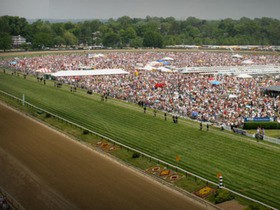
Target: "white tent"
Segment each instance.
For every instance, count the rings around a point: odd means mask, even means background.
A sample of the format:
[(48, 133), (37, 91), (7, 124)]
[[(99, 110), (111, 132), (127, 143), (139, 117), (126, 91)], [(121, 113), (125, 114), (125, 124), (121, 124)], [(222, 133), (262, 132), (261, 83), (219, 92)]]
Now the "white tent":
[(246, 60), (240, 63), (244, 64), (251, 64), (255, 63), (251, 60)]
[(142, 63), (136, 63), (136, 66), (139, 67), (143, 67), (145, 65)]
[(106, 56), (105, 55), (101, 53), (97, 53), (93, 54), (88, 54), (87, 57), (90, 58), (98, 58)]
[(100, 69), (98, 70), (75, 70), (63, 71), (59, 71), (55, 73), (52, 74), (52, 76), (59, 77), (76, 76), (90, 76), (107, 75), (125, 74), (127, 74), (129, 73), (121, 69)]
[(87, 70), (91, 70), (95, 67), (93, 66), (81, 66), (78, 68), (82, 69)]
[(169, 69), (164, 67), (160, 67), (156, 69), (162, 72), (171, 72), (173, 71)]
[(45, 68), (41, 68), (37, 70), (36, 71), (36, 72), (41, 73), (49, 73), (53, 72), (49, 69)]
[(71, 62), (70, 64), (64, 63), (63, 66), (66, 67), (71, 67), (72, 66)]
[(144, 66), (146, 67), (138, 68), (140, 70), (151, 71), (155, 70), (163, 72), (171, 72), (173, 71), (165, 67), (159, 66), (161, 67), (156, 67), (149, 65)]
[(240, 74), (236, 77), (238, 78), (242, 78), (246, 79), (247, 78), (252, 78), (252, 76), (247, 74)]
[(173, 61), (174, 59), (170, 57), (165, 57), (160, 60), (169, 61)]
[(244, 57), (238, 54), (234, 54), (233, 56), (232, 54), (232, 58), (242, 58)]
[(158, 66), (162, 65), (162, 63), (157, 61), (153, 61), (149, 63), (146, 65), (154, 66)]
[(137, 68), (140, 70), (151, 71), (157, 68), (150, 65), (147, 65), (141, 68)]
[(237, 95), (233, 94), (229, 94), (228, 98), (237, 98)]

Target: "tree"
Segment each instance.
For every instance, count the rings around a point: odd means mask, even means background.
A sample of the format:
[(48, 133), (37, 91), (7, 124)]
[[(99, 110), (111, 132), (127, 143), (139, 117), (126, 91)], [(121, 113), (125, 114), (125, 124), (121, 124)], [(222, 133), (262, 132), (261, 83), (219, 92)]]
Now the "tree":
[(92, 44), (92, 32), (89, 27), (84, 27), (84, 25), (81, 29), (80, 37), (79, 41), (84, 44)]
[(0, 32), (0, 49), (5, 51), (12, 48), (12, 40), (11, 36), (7, 33), (3, 32)]
[(232, 36), (231, 37), (236, 35), (237, 33), (237, 31), (235, 27), (236, 23), (235, 25), (235, 21), (229, 18), (223, 20), (221, 20), (218, 26), (219, 29), (223, 30), (224, 33), (228, 34), (228, 36)]
[(115, 47), (119, 46), (120, 42), (120, 38), (118, 34), (113, 32), (108, 32), (110, 33), (105, 34), (103, 41), (103, 45), (109, 47)]
[(66, 43), (63, 37), (61, 36), (56, 36), (53, 41), (53, 44), (57, 46), (65, 45)]
[(279, 24), (277, 25), (272, 25), (270, 32), (270, 37), (269, 37), (271, 41), (271, 44), (278, 45), (280, 45), (280, 41), (279, 37), (280, 31), (280, 26)]
[(0, 32), (5, 32), (11, 35), (20, 35), (25, 36), (26, 34), (27, 33), (26, 28), (28, 25), (28, 23), (25, 18), (20, 18), (16, 16), (3, 16), (1, 17), (0, 18)]
[(51, 34), (42, 32), (39, 32), (35, 34), (33, 39), (32, 46), (33, 48), (38, 49), (44, 49), (46, 47), (51, 47), (53, 43), (52, 44), (52, 40), (53, 42)]
[(136, 37), (136, 33), (134, 29), (131, 27), (126, 28), (128, 29), (121, 29), (119, 33), (120, 33), (120, 38), (123, 45), (128, 46), (130, 44), (130, 40), (134, 39)]
[(137, 37), (131, 40), (130, 41), (130, 46), (134, 48), (138, 48), (143, 46), (143, 39), (139, 37)]
[(103, 33), (103, 35), (107, 33), (111, 33), (114, 31), (107, 25), (101, 25), (98, 30), (99, 31), (100, 31), (102, 35)]
[(143, 42), (143, 46), (146, 47), (152, 47), (161, 48), (163, 45), (163, 39), (162, 35), (158, 32), (152, 31), (148, 31), (150, 32), (146, 32), (144, 36)]
[(170, 24), (172, 23), (164, 22), (163, 22), (160, 27), (160, 30), (161, 34), (165, 35), (170, 34), (170, 29), (172, 25)]
[(65, 32), (65, 28), (63, 23), (54, 23), (51, 25), (52, 33), (53, 31), (54, 35), (59, 36), (63, 36), (63, 35)]
[(11, 28), (9, 22), (9, 16), (3, 16), (1, 17), (0, 18), (0, 32), (4, 32), (10, 34), (11, 30)]
[(199, 27), (201, 24), (201, 20), (197, 18), (193, 17), (188, 17), (186, 21), (187, 25), (189, 25), (195, 27)]
[(35, 34), (39, 32), (48, 33), (52, 33), (52, 31), (51, 24), (47, 21), (37, 20), (36, 22), (32, 23), (32, 30), (34, 31), (31, 31)]
[(130, 26), (132, 22), (131, 18), (127, 16), (123, 16), (117, 19), (119, 20), (117, 20), (120, 24), (122, 29), (124, 29)]
[(22, 43), (20, 47), (26, 51), (28, 51), (28, 50), (30, 47), (30, 45), (26, 43), (23, 43), (23, 45)]
[(214, 39), (218, 37), (216, 36), (218, 36), (220, 32), (219, 31), (220, 29), (218, 27), (218, 23), (219, 25), (218, 21), (209, 21), (204, 25), (202, 26), (200, 30), (201, 30), (201, 36), (205, 38)]
[(140, 37), (143, 37), (145, 33), (145, 25), (146, 23), (142, 20), (140, 21), (139, 21), (134, 24), (134, 28), (136, 32), (136, 35)]
[(199, 37), (200, 37), (200, 33), (199, 29), (195, 27), (191, 27), (189, 31), (189, 35), (194, 38)]
[(178, 35), (180, 32), (180, 26), (178, 22), (176, 21), (174, 21), (171, 25), (169, 32), (169, 34)]
[(65, 30), (69, 30), (75, 28), (75, 24), (71, 22), (66, 22), (64, 25)]
[(68, 46), (76, 45), (77, 43), (78, 42), (76, 37), (71, 32), (67, 31), (68, 32), (65, 32), (63, 37), (65, 41), (65, 44)]
[[(71, 45), (81, 43), (90, 45), (105, 42), (104, 45), (115, 47), (130, 46), (139, 47), (143, 46), (152, 47), (161, 47), (165, 45), (186, 44), (218, 44), (222, 45), (229, 44), (243, 45), (241, 44), (264, 45), (279, 45), (280, 24), (280, 20), (269, 18), (259, 18), (251, 19), (244, 17), (239, 20), (235, 20), (228, 18), (221, 20), (211, 20), (207, 21), (192, 17), (186, 19), (181, 21), (177, 20), (173, 17), (162, 18), (148, 16), (144, 19), (125, 16), (121, 17), (116, 20), (112, 18), (105, 22), (98, 20), (87, 21), (76, 23), (71, 22), (63, 23), (51, 23), (47, 21), (38, 20), (30, 25), (24, 18), (9, 16), (2, 16), (0, 19), (0, 32), (9, 34), (10, 36), (15, 35), (20, 35), (26, 38), (27, 42), (31, 42), (33, 47), (40, 48), (43, 46), (64, 44)], [(95, 32), (100, 32), (100, 35), (96, 36)]]

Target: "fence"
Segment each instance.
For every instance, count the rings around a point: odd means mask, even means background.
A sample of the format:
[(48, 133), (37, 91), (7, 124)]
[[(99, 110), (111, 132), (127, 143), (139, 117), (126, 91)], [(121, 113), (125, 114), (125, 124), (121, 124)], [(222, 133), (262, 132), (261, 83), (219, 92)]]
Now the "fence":
[[(1, 90), (0, 91), (1, 93), (14, 99), (20, 102), (25, 105), (27, 105), (37, 110), (39, 110), (48, 114), (56, 118), (73, 125), (83, 130), (87, 130), (91, 133), (96, 135), (109, 141), (117, 145), (127, 149), (134, 152), (141, 154), (141, 155), (159, 163), (168, 166), (168, 167), (176, 169), (176, 171), (180, 171), (187, 175), (190, 175), (213, 185), (219, 187), (219, 183), (216, 183), (211, 181), (191, 172), (187, 171), (186, 170), (162, 160), (154, 157), (150, 155), (138, 150), (121, 143), (105, 136), (75, 123), (61, 117), (48, 111), (38, 107), (24, 100), (14, 96)], [(239, 196), (249, 200), (267, 207), (274, 210), (278, 210), (277, 209), (262, 202), (249, 197), (241, 194), (235, 191), (225, 187), (222, 188), (225, 189)], [(207, 206), (206, 202), (205, 203)]]
[[(278, 139), (271, 137), (263, 135), (260, 139), (259, 137), (258, 140), (261, 140), (276, 144), (280, 144), (280, 139)], [(254, 138), (256, 138), (256, 134), (252, 134), (246, 133), (246, 136)]]
[(264, 135), (263, 138), (264, 141), (266, 141), (277, 144), (280, 144), (280, 139), (278, 139), (270, 137)]
[[(266, 136), (264, 135), (262, 139), (264, 141), (270, 142), (271, 143), (280, 144), (280, 139), (277, 139), (272, 137)], [(234, 129), (234, 132), (242, 135), (246, 135), (248, 137), (255, 138), (255, 134), (251, 134), (246, 132), (246, 131), (239, 129), (235, 129), (234, 127), (233, 131)], [(227, 126), (223, 126), (224, 129), (228, 131), (232, 131), (231, 127)]]

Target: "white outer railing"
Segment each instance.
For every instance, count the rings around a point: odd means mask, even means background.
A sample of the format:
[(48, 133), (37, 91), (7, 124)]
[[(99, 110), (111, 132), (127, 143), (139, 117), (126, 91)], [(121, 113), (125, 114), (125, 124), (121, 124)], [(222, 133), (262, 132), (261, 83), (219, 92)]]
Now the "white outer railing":
[(277, 139), (272, 137), (266, 136), (264, 134), (263, 140), (266, 141), (277, 144), (280, 144), (280, 139)]

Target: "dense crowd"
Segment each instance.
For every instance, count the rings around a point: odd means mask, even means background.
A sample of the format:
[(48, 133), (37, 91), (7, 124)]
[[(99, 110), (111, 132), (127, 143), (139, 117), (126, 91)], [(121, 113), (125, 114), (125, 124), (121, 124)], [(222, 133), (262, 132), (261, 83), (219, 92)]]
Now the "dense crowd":
[(5, 196), (3, 196), (0, 192), (0, 210), (7, 210), (11, 209), (9, 204)]
[(150, 62), (160, 60), (165, 57), (171, 58), (174, 60), (169, 61), (171, 66), (176, 68), (185, 67), (222, 66), (234, 66), (247, 65), (242, 62), (248, 60), (252, 61), (256, 65), (280, 65), (280, 57), (276, 55), (244, 55), (240, 58), (233, 57), (233, 53), (221, 53), (199, 52), (132, 52), (114, 52), (103, 55), (90, 57), (84, 54), (54, 55), (49, 55), (32, 57), (16, 58), (6, 60), (0, 62), (7, 64), (12, 63), (13, 66), (23, 71), (31, 70), (35, 71), (41, 68), (46, 68), (54, 72), (61, 70), (77, 70), (86, 67), (97, 69), (114, 68), (122, 68), (130, 71), (135, 69), (139, 65), (144, 65)]
[[(103, 55), (94, 57), (90, 57), (84, 54), (56, 55), (50, 55), (38, 57), (29, 57), (5, 60), (0, 63), (3, 65), (10, 65), (19, 70), (26, 73), (34, 73), (37, 69), (46, 68), (54, 72), (62, 70), (74, 70), (86, 68), (99, 69), (122, 68), (130, 73), (126, 75), (94, 76), (58, 78), (63, 82), (95, 92), (104, 95), (124, 100), (175, 114), (195, 118), (199, 120), (217, 123), (233, 124), (237, 125), (242, 124), (244, 117), (273, 117), (277, 115), (277, 111), (280, 103), (279, 97), (273, 98), (266, 95), (261, 91), (261, 87), (276, 85), (280, 86), (280, 82), (270, 77), (264, 76), (246, 79), (241, 79), (234, 76), (220, 75), (183, 74), (179, 72), (168, 73), (157, 71), (145, 71), (140, 68), (153, 61), (158, 61), (165, 57), (171, 58), (166, 63), (168, 68), (172, 69), (184, 67), (203, 66), (238, 66), (243, 65), (242, 61), (249, 59), (256, 65), (280, 65), (280, 57), (275, 55), (243, 55), (243, 58), (233, 58), (231, 53), (187, 52), (189, 53), (175, 52), (142, 52), (128, 53), (114, 52)], [(210, 82), (214, 80), (219, 82), (219, 84), (214, 84)], [(156, 65), (164, 65), (160, 63)]]
[[(148, 107), (195, 118), (199, 120), (231, 124), (241, 124), (244, 117), (273, 117), (279, 105), (279, 98), (272, 98), (262, 94), (261, 86), (280, 85), (280, 83), (270, 79), (264, 78), (242, 79), (230, 76), (221, 75), (214, 78), (222, 83), (219, 85), (212, 85), (210, 81), (212, 78), (206, 75), (190, 74), (183, 74), (177, 73), (171, 74), (159, 72), (145, 72), (136, 76), (133, 74), (122, 76), (103, 76), (93, 77), (78, 81), (77, 84), (81, 87), (92, 90), (97, 93), (104, 94), (108, 93), (112, 97), (129, 101), (135, 103), (147, 105)], [(156, 88), (159, 83), (164, 86)]]

